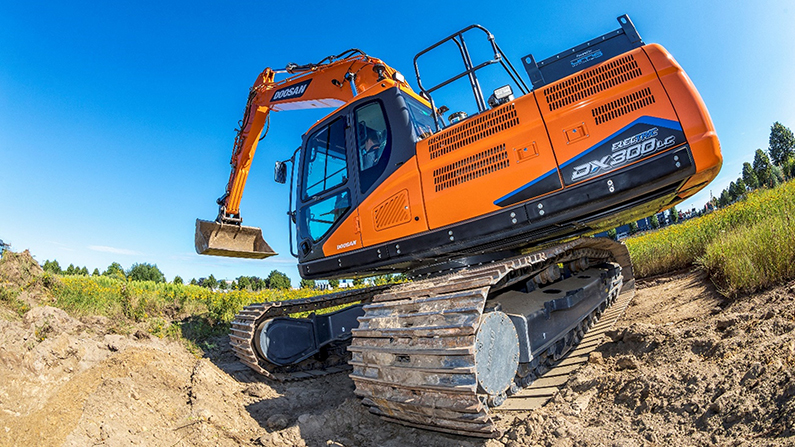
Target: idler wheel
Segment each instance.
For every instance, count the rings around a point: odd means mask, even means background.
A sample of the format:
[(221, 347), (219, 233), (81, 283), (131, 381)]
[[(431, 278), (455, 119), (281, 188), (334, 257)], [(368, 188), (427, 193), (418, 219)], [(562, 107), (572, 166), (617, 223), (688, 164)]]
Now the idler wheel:
[(510, 388), (518, 368), (520, 351), (518, 335), (515, 327), (507, 314), (499, 311), (484, 314), (476, 335), (475, 346), (475, 364), (477, 381), (480, 388), (493, 398), (504, 394), (506, 390)]

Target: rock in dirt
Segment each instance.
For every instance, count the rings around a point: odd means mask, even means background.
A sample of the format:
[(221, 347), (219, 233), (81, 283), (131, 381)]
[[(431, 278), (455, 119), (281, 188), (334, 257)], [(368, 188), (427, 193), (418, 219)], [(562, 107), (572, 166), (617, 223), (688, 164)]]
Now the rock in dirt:
[(277, 431), (286, 428), (289, 424), (289, 420), (287, 416), (283, 414), (275, 414), (268, 418), (266, 423), (269, 429)]
[(603, 356), (604, 355), (600, 352), (594, 351), (589, 354), (588, 362), (592, 364), (594, 364), (603, 365), (605, 362)]
[(616, 366), (618, 370), (624, 370), (629, 369), (633, 370), (638, 369), (638, 365), (636, 361), (631, 357), (622, 357), (617, 360)]
[(73, 318), (61, 309), (48, 306), (39, 306), (31, 309), (23, 315), (23, 323), (34, 330), (45, 331), (49, 331), (54, 334), (64, 332), (68, 332), (76, 329), (82, 325), (81, 322)]

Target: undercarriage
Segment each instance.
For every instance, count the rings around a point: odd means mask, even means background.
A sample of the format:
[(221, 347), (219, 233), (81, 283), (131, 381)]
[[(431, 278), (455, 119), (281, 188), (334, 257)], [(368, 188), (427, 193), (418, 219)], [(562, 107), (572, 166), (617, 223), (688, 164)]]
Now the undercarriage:
[[(569, 352), (621, 293), (634, 290), (634, 280), (627, 250), (623, 245), (607, 239), (582, 238), (546, 249), (398, 285), (374, 287), (341, 292), (311, 298), (246, 306), (232, 324), (231, 346), (242, 361), (256, 371), (274, 380), (298, 380), (349, 370), (363, 404), (386, 420), (420, 428), (471, 436), (494, 437), (500, 434), (494, 423), (492, 409), (499, 407), (509, 396), (530, 385)], [(303, 319), (289, 318), (291, 314), (348, 305), (344, 309)]]

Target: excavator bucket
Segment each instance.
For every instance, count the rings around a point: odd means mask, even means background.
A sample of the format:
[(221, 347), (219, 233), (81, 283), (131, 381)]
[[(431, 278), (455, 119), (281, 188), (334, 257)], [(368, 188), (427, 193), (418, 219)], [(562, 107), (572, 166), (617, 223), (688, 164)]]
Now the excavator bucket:
[(196, 219), (195, 247), (198, 254), (231, 257), (260, 259), (273, 256), (278, 254), (265, 242), (260, 228), (226, 224)]

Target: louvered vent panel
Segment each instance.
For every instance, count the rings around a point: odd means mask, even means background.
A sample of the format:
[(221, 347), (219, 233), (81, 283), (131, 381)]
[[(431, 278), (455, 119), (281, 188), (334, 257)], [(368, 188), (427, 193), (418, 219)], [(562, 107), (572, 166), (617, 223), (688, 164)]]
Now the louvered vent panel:
[(628, 55), (591, 70), (585, 72), (545, 89), (544, 93), (550, 112), (578, 101), (639, 76), (642, 74), (640, 69), (633, 55)]
[(504, 144), (499, 146), (489, 149), (451, 164), (445, 166), (434, 171), (434, 183), (436, 192), (464, 183), (494, 172), (509, 166), (509, 162), (508, 153)]
[(375, 229), (380, 230), (388, 228), (405, 223), (410, 221), (410, 215), (408, 207), (408, 193), (404, 190), (388, 199), (373, 210), (374, 215)]
[(601, 124), (649, 105), (654, 104), (655, 100), (650, 88), (646, 88), (630, 94), (596, 108), (592, 109), (592, 114), (597, 125)]
[(429, 150), (431, 159), (441, 156), (484, 138), (517, 125), (520, 123), (513, 103), (491, 112), (471, 119), (449, 131), (443, 131), (429, 139)]

